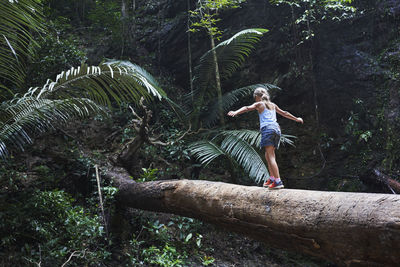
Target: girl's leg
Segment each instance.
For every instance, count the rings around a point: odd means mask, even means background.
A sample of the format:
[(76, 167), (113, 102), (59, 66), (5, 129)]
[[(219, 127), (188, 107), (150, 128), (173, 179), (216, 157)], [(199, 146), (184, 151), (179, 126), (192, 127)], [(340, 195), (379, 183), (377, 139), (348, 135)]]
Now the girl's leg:
[(265, 157), (267, 161), (268, 169), (268, 170), (270, 174), (270, 176), (275, 177), (272, 173), (271, 165), (269, 161), (267, 156), (267, 152), (265, 152)]
[(265, 149), (265, 156), (268, 164), (269, 172), (270, 170), (270, 175), (276, 178), (280, 178), (279, 169), (276, 161), (275, 152), (275, 147), (273, 146), (266, 146)]
[(267, 178), (267, 180), (263, 185), (263, 187), (269, 187), (269, 185), (271, 185), (275, 180), (274, 176), (272, 175), (271, 168), (269, 161), (267, 159), (268, 168), (269, 176), (270, 176), (268, 180)]

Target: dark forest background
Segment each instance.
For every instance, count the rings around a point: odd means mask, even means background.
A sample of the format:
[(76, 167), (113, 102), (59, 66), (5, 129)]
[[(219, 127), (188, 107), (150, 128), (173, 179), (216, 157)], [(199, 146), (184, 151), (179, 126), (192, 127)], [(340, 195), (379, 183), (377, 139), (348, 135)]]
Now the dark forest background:
[[(251, 113), (234, 118), (225, 117), (225, 123), (202, 124), (194, 125), (179, 111), (199, 101), (191, 92), (190, 70), (200, 63), (202, 55), (210, 49), (209, 35), (203, 30), (193, 32), (187, 30), (197, 19), (187, 13), (199, 6), (197, 1), (151, 0), (80, 0), (38, 0), (43, 8), (42, 30), (31, 33), (38, 45), (32, 45), (33, 53), (25, 57), (26, 77), (18, 87), (2, 81), (13, 93), (24, 94), (29, 87), (42, 86), (49, 79), (55, 80), (58, 73), (81, 64), (98, 65), (109, 60), (127, 60), (140, 66), (153, 75), (169, 99), (146, 102), (146, 109), (136, 101), (113, 102), (107, 109), (108, 117), (96, 114), (85, 119), (54, 124), (54, 128), (37, 135), (32, 145), (24, 146), (24, 150), (10, 147), (10, 152), (0, 166), (0, 262), (2, 266), (133, 266), (287, 266), (335, 266), (334, 264), (305, 256), (277, 250), (268, 244), (263, 244), (188, 218), (129, 209), (119, 206), (115, 199), (117, 190), (108, 178), (101, 181), (105, 213), (101, 214), (95, 167), (117, 162), (125, 146), (139, 136), (135, 128), (136, 120), (151, 111), (152, 116), (148, 123), (147, 137), (156, 138), (157, 142), (141, 142), (126, 168), (132, 179), (141, 182), (162, 179), (200, 179), (261, 186), (240, 165), (219, 157), (206, 166), (194, 156), (188, 146), (195, 141), (209, 139), (224, 130), (244, 129), (258, 130), (258, 117)], [(278, 117), (283, 133), (293, 136), (294, 146), (282, 145), (277, 152), (277, 158), (285, 188), (380, 193), (395, 193), (399, 189), (393, 186), (400, 178), (400, 2), (393, 0), (357, 0), (344, 4), (355, 9), (336, 7), (329, 8), (314, 1), (273, 1), (247, 0), (238, 7), (218, 11), (217, 26), (220, 32), (218, 43), (247, 28), (268, 28), (241, 67), (222, 83), (222, 94), (254, 84), (269, 84), (280, 88), (271, 88), (272, 102), (305, 120), (303, 125)], [(230, 105), (234, 109), (253, 103), (251, 94), (245, 94)], [(213, 112), (202, 107), (204, 114)], [(129, 106), (136, 110), (137, 115), (133, 114)]]

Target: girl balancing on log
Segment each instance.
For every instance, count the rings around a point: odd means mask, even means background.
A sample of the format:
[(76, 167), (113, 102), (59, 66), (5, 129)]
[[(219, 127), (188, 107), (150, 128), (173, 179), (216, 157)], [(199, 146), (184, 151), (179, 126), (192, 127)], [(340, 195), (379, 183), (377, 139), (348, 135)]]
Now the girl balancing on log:
[(254, 91), (253, 96), (256, 102), (249, 106), (244, 106), (235, 111), (229, 111), (228, 115), (232, 117), (249, 111), (256, 110), (258, 111), (260, 126), (261, 137), (260, 148), (265, 147), (265, 157), (267, 161), (270, 174), (269, 179), (262, 185), (271, 189), (276, 189), (283, 188), (284, 186), (280, 178), (279, 170), (275, 156), (275, 148), (279, 147), (281, 132), (279, 124), (277, 123), (276, 112), (284, 117), (303, 124), (303, 119), (299, 117), (296, 117), (286, 111), (282, 110), (275, 104), (270, 101), (270, 97), (266, 89), (259, 87)]

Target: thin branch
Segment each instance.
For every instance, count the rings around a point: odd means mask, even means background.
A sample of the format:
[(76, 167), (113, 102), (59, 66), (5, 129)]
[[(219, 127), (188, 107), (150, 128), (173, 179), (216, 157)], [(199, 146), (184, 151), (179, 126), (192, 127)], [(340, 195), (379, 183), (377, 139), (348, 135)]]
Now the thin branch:
[(396, 191), (392, 188), (394, 187), (398, 191), (400, 188), (400, 183), (393, 179), (389, 176), (383, 173), (379, 170), (378, 169), (374, 169), (373, 171), (377, 178), (377, 180), (383, 183), (390, 189), (393, 194), (396, 194)]
[(108, 232), (106, 219), (104, 209), (102, 198), (101, 190), (100, 179), (98, 168), (98, 166), (96, 163), (95, 167), (96, 173), (96, 177), (98, 188), (98, 190), (100, 205), (102, 213), (103, 220), (107, 235), (108, 235)]
[(190, 133), (192, 125), (191, 124), (190, 122), (189, 124), (189, 128), (188, 129), (183, 135), (179, 137), (176, 141), (180, 141), (182, 139), (188, 134)]
[[(71, 261), (72, 257), (84, 257), (86, 252), (86, 249), (82, 251), (76, 251), (72, 252), (67, 261), (62, 264), (61, 267), (65, 267), (67, 263)], [(82, 254), (83, 252), (83, 256)]]
[(140, 121), (144, 120), (139, 116), (137, 114), (131, 106), (128, 107), (131, 109), (133, 115)]

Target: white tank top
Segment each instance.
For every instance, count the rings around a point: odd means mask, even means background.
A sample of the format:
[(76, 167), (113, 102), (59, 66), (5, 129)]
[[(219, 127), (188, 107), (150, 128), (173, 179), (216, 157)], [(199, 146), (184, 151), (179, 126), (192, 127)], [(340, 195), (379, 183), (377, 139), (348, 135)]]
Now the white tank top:
[(272, 128), (279, 127), (276, 117), (276, 112), (275, 108), (271, 110), (269, 110), (266, 106), (264, 110), (262, 113), (259, 113), (260, 127), (260, 129), (266, 126), (268, 126), (268, 128)]

